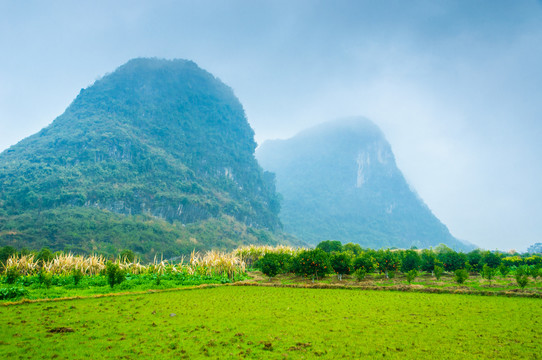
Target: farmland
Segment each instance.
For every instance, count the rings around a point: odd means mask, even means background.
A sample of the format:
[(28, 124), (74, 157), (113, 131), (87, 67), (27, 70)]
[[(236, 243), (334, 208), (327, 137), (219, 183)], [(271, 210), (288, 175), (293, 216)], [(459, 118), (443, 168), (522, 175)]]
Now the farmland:
[(411, 358), (428, 359), (483, 358), (540, 359), (542, 332), (542, 309), (539, 299), (349, 290), (272, 288), (266, 287), (218, 286), (205, 289), (121, 296), (96, 299), (90, 298), (72, 301), (40, 302), (0, 307), (1, 324), (0, 355), (4, 358), (80, 358), (271, 358)]

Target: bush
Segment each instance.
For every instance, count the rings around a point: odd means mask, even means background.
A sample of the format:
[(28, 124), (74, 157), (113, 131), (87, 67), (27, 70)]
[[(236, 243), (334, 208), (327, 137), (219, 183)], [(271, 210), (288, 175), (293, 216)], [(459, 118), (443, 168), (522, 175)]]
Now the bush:
[(41, 268), (38, 274), (38, 280), (40, 284), (45, 285), (45, 286), (48, 290), (51, 286), (52, 284), (52, 274), (49, 272), (45, 271), (45, 269)]
[(341, 253), (336, 253), (332, 255), (330, 260), (332, 268), (337, 274), (339, 280), (342, 280), (342, 275), (346, 275), (350, 274), (351, 269), (352, 265), (352, 260), (350, 254), (343, 252)]
[(281, 271), (280, 257), (278, 254), (272, 253), (266, 253), (263, 257), (258, 260), (258, 265), (262, 272), (267, 276), (271, 278), (277, 275)]
[(494, 278), (496, 270), (487, 264), (484, 264), (483, 266), (482, 273), (482, 277), (486, 279), (491, 283), (491, 280)]
[(127, 250), (123, 250), (120, 254), (120, 259), (126, 262), (133, 263), (135, 259), (135, 255), (133, 251), (131, 250), (125, 249)]
[(365, 279), (366, 275), (367, 275), (367, 271), (363, 268), (358, 268), (360, 269), (355, 270), (354, 275), (359, 282), (360, 282)]
[(435, 278), (439, 281), (444, 272), (444, 268), (440, 266), (436, 265), (435, 265), (433, 270)]
[(302, 251), (295, 257), (294, 262), (294, 272), (300, 275), (307, 276), (312, 275), (317, 279), (321, 276), (323, 277), (331, 271), (331, 266), (329, 257), (328, 253), (327, 253), (320, 249), (316, 249), (312, 250), (306, 250)]
[(393, 278), (394, 274), (390, 277), (390, 273), (397, 271), (401, 264), (398, 254), (389, 250), (379, 250), (376, 254), (376, 266), (380, 273), (384, 272), (387, 278)]
[(468, 272), (464, 269), (457, 269), (454, 274), (454, 280), (459, 284), (463, 284), (468, 278)]
[(529, 270), (529, 274), (533, 279), (536, 282), (537, 277), (540, 276), (540, 268), (536, 267), (537, 266), (532, 266)]
[(316, 248), (324, 251), (328, 253), (336, 252), (340, 252), (343, 251), (343, 247), (341, 242), (339, 241), (326, 240), (319, 243)]
[(84, 275), (80, 268), (75, 268), (72, 272), (72, 276), (74, 283), (75, 286), (77, 286), (83, 277)]
[(406, 250), (403, 254), (401, 269), (402, 272), (406, 273), (412, 270), (419, 270), (422, 260), (419, 254), (414, 250)]
[(500, 273), (503, 278), (506, 278), (507, 276), (510, 272), (510, 268), (503, 263), (501, 263), (498, 269)]
[(125, 279), (125, 272), (120, 269), (119, 265), (110, 261), (106, 262), (106, 267), (105, 271), (108, 281), (108, 282), (112, 289), (114, 285), (122, 283)]
[(54, 254), (46, 247), (43, 247), (37, 255), (36, 259), (40, 261), (40, 263), (48, 262), (52, 260), (54, 258)]
[(353, 261), (353, 266), (355, 270), (362, 269), (364, 269), (366, 273), (368, 273), (374, 270), (374, 260), (370, 254), (366, 252), (356, 257)]
[(517, 284), (523, 289), (528, 283), (528, 275), (519, 273), (518, 273), (515, 275)]
[(12, 267), (8, 267), (6, 271), (6, 283), (11, 284), (15, 283), (16, 281), (21, 275), (19, 271), (15, 266), (10, 266)]
[(414, 269), (412, 269), (406, 273), (407, 282), (410, 284), (418, 275), (418, 271)]
[(28, 290), (27, 290), (23, 288), (11, 287), (9, 288), (1, 288), (0, 291), (0, 300), (12, 299), (13, 298), (23, 297), (28, 295)]

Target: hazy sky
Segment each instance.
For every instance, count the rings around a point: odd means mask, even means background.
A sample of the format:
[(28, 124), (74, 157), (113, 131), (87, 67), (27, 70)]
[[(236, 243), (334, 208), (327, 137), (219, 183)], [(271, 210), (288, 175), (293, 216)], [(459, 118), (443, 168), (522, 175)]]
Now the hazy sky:
[(382, 128), (393, 148), (399, 166), (408, 180), (438, 217), (448, 226), (454, 235), (488, 249), (524, 249), (531, 244), (542, 240), (542, 2), (534, 0), (366, 1), (258, 1), (204, 1), (34, 1), (0, 0), (0, 151), (41, 129), (62, 113), (82, 88), (134, 57), (189, 58), (231, 86), (243, 104), (259, 143), (269, 138), (286, 138), (311, 125), (339, 117), (358, 115), (367, 116)]

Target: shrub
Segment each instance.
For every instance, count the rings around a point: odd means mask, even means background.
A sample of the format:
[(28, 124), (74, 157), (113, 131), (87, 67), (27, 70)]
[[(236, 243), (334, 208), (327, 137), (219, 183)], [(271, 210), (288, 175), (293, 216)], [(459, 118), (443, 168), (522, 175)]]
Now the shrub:
[(336, 252), (340, 252), (343, 251), (343, 247), (341, 242), (339, 241), (326, 240), (319, 243), (316, 248), (324, 251), (328, 253)]
[(523, 289), (528, 283), (528, 275), (518, 273), (515, 275), (517, 284)]
[(270, 278), (274, 277), (280, 272), (281, 268), (280, 260), (281, 260), (279, 255), (274, 253), (266, 253), (263, 257), (258, 260), (258, 265), (263, 273)]
[(366, 275), (367, 275), (367, 271), (363, 268), (358, 268), (360, 269), (355, 270), (354, 275), (359, 282), (360, 280), (360, 282), (365, 279)]
[(493, 252), (489, 252), (484, 253), (483, 257), (482, 262), (492, 268), (497, 268), (501, 263), (501, 257), (497, 254)]
[(83, 277), (83, 273), (80, 268), (74, 268), (72, 272), (72, 276), (74, 283), (75, 286), (77, 286)]
[(529, 270), (529, 274), (533, 279), (536, 282), (537, 277), (540, 276), (540, 268), (536, 267), (537, 266), (532, 266)]
[(106, 262), (106, 267), (105, 271), (108, 281), (109, 285), (113, 288), (115, 284), (119, 284), (123, 282), (125, 279), (125, 272), (120, 269), (119, 265), (110, 261)]
[(135, 255), (133, 251), (131, 250), (125, 249), (127, 250), (123, 250), (120, 254), (120, 257), (121, 261), (132, 263), (133, 263), (135, 259)]
[(366, 252), (356, 257), (353, 261), (353, 266), (355, 270), (362, 269), (364, 269), (366, 273), (368, 273), (374, 270), (374, 260), (370, 254)]
[(21, 275), (18, 269), (14, 266), (11, 266), (7, 268), (6, 273), (6, 283), (11, 284), (15, 283), (16, 281)]
[(454, 274), (454, 280), (459, 284), (463, 284), (468, 278), (468, 272), (464, 269), (457, 269)]
[(427, 249), (423, 249), (425, 250), (422, 250), (421, 259), (421, 270), (424, 271), (428, 272), (433, 271), (435, 265), (436, 255), (433, 251)]
[[(389, 250), (379, 250), (376, 254), (376, 266), (380, 273), (384, 272), (387, 278), (390, 278), (390, 273), (396, 271), (400, 266), (400, 260), (397, 253)], [(393, 274), (391, 278), (393, 278)]]
[(487, 264), (484, 264), (483, 266), (482, 273), (482, 277), (486, 279), (491, 283), (491, 280), (494, 278), (496, 270)]
[(294, 260), (294, 265), (293, 265), (295, 273), (304, 276), (313, 275), (317, 280), (320, 276), (324, 276), (331, 271), (331, 267), (328, 253), (327, 253), (320, 249), (315, 249), (313, 250), (306, 250), (302, 251), (298, 254)]
[(414, 269), (412, 269), (406, 273), (407, 282), (410, 284), (418, 275), (418, 271)]
[(498, 269), (503, 278), (506, 278), (507, 276), (510, 272), (510, 268), (503, 263), (501, 263)]
[(420, 255), (414, 250), (406, 250), (403, 254), (401, 269), (402, 272), (406, 273), (412, 270), (419, 270), (422, 261)]
[(342, 280), (342, 274), (349, 275), (351, 270), (352, 264), (352, 260), (350, 254), (343, 252), (341, 253), (336, 253), (332, 255), (330, 260), (332, 268), (337, 274), (339, 280)]
[(13, 299), (11, 298), (23, 297), (28, 295), (28, 290), (27, 290), (23, 288), (11, 287), (9, 288), (1, 288), (0, 291), (0, 300)]
[(444, 272), (444, 268), (440, 266), (436, 265), (435, 265), (433, 270), (435, 278), (439, 281)]
[(52, 274), (44, 269), (45, 268), (41, 268), (38, 274), (38, 280), (40, 284), (45, 285), (45, 286), (48, 290), (51, 286), (52, 284)]
[(48, 262), (54, 259), (54, 255), (47, 247), (43, 247), (37, 255), (36, 259), (40, 261), (40, 263)]

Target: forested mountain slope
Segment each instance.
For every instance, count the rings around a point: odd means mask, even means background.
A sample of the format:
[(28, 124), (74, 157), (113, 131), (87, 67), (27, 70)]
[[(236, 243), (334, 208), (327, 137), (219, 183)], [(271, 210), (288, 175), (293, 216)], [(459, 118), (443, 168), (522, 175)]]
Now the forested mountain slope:
[(230, 248), (242, 243), (275, 243), (282, 238), (278, 216), (279, 204), (275, 191), (273, 175), (262, 171), (254, 157), (255, 143), (242, 106), (230, 88), (191, 61), (181, 60), (134, 59), (82, 90), (66, 111), (40, 132), (27, 138), (0, 154), (0, 245), (25, 246), (33, 248), (44, 246), (81, 252), (97, 251), (111, 253), (124, 248), (130, 248), (149, 257), (161, 252), (171, 256), (187, 253), (193, 249)]
[(337, 121), (328, 122), (302, 132), (290, 139), (267, 141), (257, 149), (256, 154), (263, 168), (276, 174), (278, 191), (283, 197), (281, 217), (285, 230), (302, 240), (314, 244), (324, 240), (339, 240), (343, 242), (353, 242), (370, 248), (393, 247), (408, 248), (412, 246), (427, 247), (443, 243), (460, 250), (469, 246), (455, 239), (407, 183), (397, 166), (390, 146), (380, 129), (370, 121), (361, 117)]

